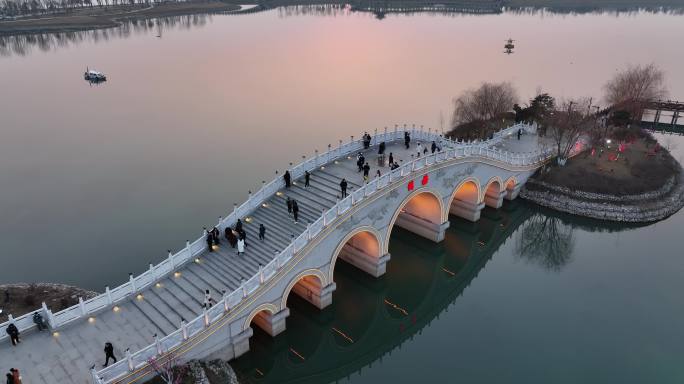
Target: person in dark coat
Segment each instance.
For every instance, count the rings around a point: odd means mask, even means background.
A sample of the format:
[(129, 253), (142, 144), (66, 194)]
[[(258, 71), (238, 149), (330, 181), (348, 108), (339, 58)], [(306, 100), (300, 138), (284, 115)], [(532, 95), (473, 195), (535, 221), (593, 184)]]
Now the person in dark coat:
[(14, 323), (9, 323), (11, 324), (7, 326), (6, 331), (6, 332), (10, 337), (12, 344), (12, 345), (16, 346), (19, 342), (20, 344), (20, 340), (19, 338), (20, 334), (18, 329)]
[(9, 384), (13, 384), (14, 382), (13, 376), (12, 373), (7, 373), (6, 376), (6, 383)]
[(232, 229), (233, 228), (227, 227), (225, 230), (225, 236), (228, 242), (231, 246), (234, 249), (237, 243), (237, 238), (234, 233)]
[(265, 239), (266, 229), (263, 223), (261, 223), (259, 229), (259, 239), (263, 241)]
[(305, 171), (305, 187), (309, 187), (310, 183), (310, 173), (309, 171)]
[(410, 145), (410, 141), (411, 141), (409, 132), (405, 132), (404, 134), (404, 138), (405, 144), (406, 149), (409, 149)]
[(299, 210), (297, 201), (293, 199), (292, 204), (292, 209), (294, 217), (294, 219), (295, 225), (298, 221), (298, 214)]
[(214, 244), (217, 245), (221, 244), (220, 243), (219, 239), (220, 233), (218, 229), (219, 228), (214, 227), (211, 232)]
[(207, 232), (206, 238), (206, 242), (209, 249), (209, 252), (213, 252), (213, 247), (214, 243), (213, 240), (213, 236), (211, 232)]
[(286, 170), (283, 176), (285, 183), (286, 188), (290, 188), (291, 184), (291, 176), (288, 170)]
[(42, 331), (43, 329), (47, 329), (47, 327), (44, 320), (42, 316), (39, 312), (35, 312), (32, 318), (38, 329), (38, 331)]
[(358, 171), (360, 172), (363, 170), (363, 166), (365, 162), (365, 158), (361, 153), (358, 157), (357, 162)]
[(291, 214), (292, 212), (292, 199), (291, 201), (290, 197), (287, 197), (286, 201), (288, 212), (288, 214)]
[(106, 342), (105, 345), (104, 349), (106, 361), (103, 365), (103, 367), (107, 367), (109, 362), (110, 357), (111, 358), (115, 364), (117, 360), (114, 354), (113, 346), (111, 342)]
[(437, 146), (435, 142), (436, 141), (432, 141), (431, 148), (431, 153), (435, 153), (436, 149), (437, 151)]
[(243, 229), (242, 228), (238, 235), (238, 240), (240, 240), (244, 241), (245, 248), (247, 245), (248, 247), (247, 240), (247, 232)]
[(385, 142), (381, 142), (379, 146), (378, 147), (378, 153), (379, 155), (383, 155), (385, 151), (386, 146)]
[(341, 192), (342, 198), (345, 198), (347, 195), (347, 188), (348, 184), (345, 178), (344, 180), (344, 177), (340, 183)]
[(388, 163), (390, 167), (391, 167), (391, 166), (394, 162), (393, 153), (390, 152), (389, 157), (389, 163)]
[(363, 175), (364, 181), (368, 181), (369, 174), (370, 168), (370, 167), (368, 163), (366, 163), (363, 167)]
[(12, 383), (15, 384), (22, 384), (21, 377), (19, 370), (15, 368), (12, 368), (11, 367), (10, 372), (12, 376)]
[(519, 127), (517, 134), (517, 139), (520, 140), (521, 138), (522, 133), (522, 129), (520, 128)]
[(241, 232), (243, 228), (243, 224), (241, 220), (239, 219), (237, 219), (235, 229), (235, 231), (239, 233)]

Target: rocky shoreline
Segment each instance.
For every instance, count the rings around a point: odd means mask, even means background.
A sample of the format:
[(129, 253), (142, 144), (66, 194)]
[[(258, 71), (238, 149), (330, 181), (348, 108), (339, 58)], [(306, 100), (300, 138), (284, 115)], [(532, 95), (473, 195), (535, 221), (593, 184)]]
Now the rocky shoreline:
[(56, 312), (78, 303), (78, 297), (82, 297), (85, 300), (95, 297), (98, 293), (70, 285), (54, 283), (15, 283), (13, 284), (4, 284), (0, 285), (0, 307), (3, 311), (0, 315), (0, 322), (5, 322), (8, 318), (8, 314), (12, 314), (15, 318), (40, 308), (42, 302), (45, 302), (49, 308)]
[(570, 214), (601, 220), (636, 223), (643, 222), (654, 222), (665, 219), (680, 210), (684, 205), (684, 173), (680, 167), (678, 175), (671, 176), (662, 187), (656, 190), (632, 195), (612, 195), (586, 192), (553, 185), (545, 182), (530, 178), (520, 192), (521, 197), (542, 206)]

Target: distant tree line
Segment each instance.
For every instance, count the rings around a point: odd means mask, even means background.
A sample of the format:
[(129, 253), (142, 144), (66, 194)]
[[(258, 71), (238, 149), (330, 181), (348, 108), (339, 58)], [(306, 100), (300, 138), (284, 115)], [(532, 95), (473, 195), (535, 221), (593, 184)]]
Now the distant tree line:
[(181, 0), (79, 0), (0, 0), (0, 16), (17, 16), (38, 15), (59, 13), (82, 9), (97, 7), (124, 6), (145, 5), (156, 3), (179, 2)]

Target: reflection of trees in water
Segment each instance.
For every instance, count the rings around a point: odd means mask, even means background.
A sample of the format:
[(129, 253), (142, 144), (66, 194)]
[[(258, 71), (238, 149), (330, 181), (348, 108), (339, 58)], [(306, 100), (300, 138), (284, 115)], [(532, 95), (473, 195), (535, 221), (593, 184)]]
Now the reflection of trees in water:
[(287, 17), (312, 15), (319, 16), (344, 16), (349, 14), (350, 10), (349, 6), (346, 4), (317, 4), (313, 5), (295, 5), (281, 6), (276, 9), (279, 17), (283, 18)]
[(561, 4), (544, 7), (528, 7), (506, 8), (504, 13), (516, 15), (554, 15), (558, 14), (565, 15), (580, 15), (585, 14), (619, 16), (634, 16), (643, 13), (655, 13), (673, 15), (684, 15), (684, 7), (673, 7), (653, 6), (647, 3), (636, 1), (631, 5), (627, 4), (621, 7), (582, 6), (563, 5)]
[(515, 251), (517, 256), (526, 261), (540, 266), (547, 270), (558, 272), (571, 261), (574, 244), (573, 227), (565, 223), (558, 217), (549, 216), (541, 213), (534, 213), (522, 226), (519, 234), (516, 238)]
[(97, 43), (115, 38), (125, 38), (153, 33), (160, 36), (165, 29), (182, 29), (186, 30), (195, 27), (202, 27), (211, 21), (212, 14), (195, 14), (142, 20), (130, 20), (122, 23), (119, 27), (104, 29), (55, 33), (44, 33), (21, 35), (0, 36), (0, 56), (10, 56), (15, 55), (24, 56), (30, 53), (36, 48), (41, 51), (45, 52), (84, 42), (93, 42)]

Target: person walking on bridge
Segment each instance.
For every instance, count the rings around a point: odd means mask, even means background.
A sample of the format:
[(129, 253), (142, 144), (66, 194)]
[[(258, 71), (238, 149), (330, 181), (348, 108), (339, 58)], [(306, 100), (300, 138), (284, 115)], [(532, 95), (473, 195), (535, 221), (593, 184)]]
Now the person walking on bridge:
[(292, 212), (292, 201), (289, 196), (288, 196), (286, 200), (287, 207), (288, 213), (289, 214), (293, 213)]
[(434, 154), (437, 149), (437, 145), (435, 141), (432, 141), (431, 148), (431, 153), (433, 153)]
[(243, 238), (239, 238), (237, 242), (237, 255), (244, 254), (245, 250), (245, 241)]
[(241, 219), (238, 218), (236, 222), (235, 231), (239, 233), (242, 231), (243, 227), (243, 223), (242, 223)]
[(234, 233), (231, 227), (226, 227), (225, 232), (225, 236), (228, 242), (231, 246), (233, 248), (235, 248), (237, 242), (237, 238)]
[(18, 329), (14, 323), (10, 323), (7, 327), (5, 332), (9, 335), (13, 346), (16, 346), (19, 342), (20, 344), (20, 340), (19, 336), (20, 334)]
[(405, 132), (404, 135), (404, 140), (406, 149), (409, 149), (411, 140), (409, 132)]
[(215, 301), (211, 296), (209, 289), (206, 289), (205, 292), (203, 306), (206, 309), (208, 309), (212, 307), (215, 303)]
[(416, 149), (417, 151), (417, 157), (418, 159), (421, 155), (422, 151), (422, 145), (419, 141)]
[(259, 229), (259, 239), (263, 241), (264, 240), (265, 240), (266, 229), (263, 223), (261, 223)]
[(12, 380), (11, 384), (22, 384), (21, 376), (19, 370), (15, 368), (11, 368), (10, 371), (11, 376)]
[(363, 178), (365, 182), (368, 182), (370, 167), (368, 163), (364, 163), (366, 164), (363, 167)]
[(365, 157), (362, 155), (364, 154), (359, 153), (357, 157), (357, 162), (358, 172), (360, 172), (363, 170), (363, 166), (365, 162)]
[(9, 384), (14, 384), (14, 381), (12, 373), (7, 373), (6, 376), (6, 383)]
[(348, 184), (345, 178), (344, 177), (340, 183), (341, 193), (342, 198), (348, 197), (347, 196), (347, 188)]
[(213, 244), (214, 246), (213, 236), (211, 232), (207, 232), (206, 237), (206, 241), (209, 252), (213, 252)]
[(283, 176), (285, 182), (285, 186), (286, 188), (290, 188), (291, 184), (291, 176), (289, 172), (289, 170), (286, 170)]
[(295, 224), (297, 224), (298, 220), (298, 215), (299, 209), (298, 204), (296, 200), (293, 200), (292, 203), (292, 210)]
[(310, 186), (310, 173), (309, 171), (305, 171), (305, 188)]
[(106, 342), (105, 345), (104, 349), (106, 361), (103, 365), (103, 367), (107, 367), (109, 362), (110, 357), (111, 358), (115, 364), (117, 360), (114, 354), (113, 346), (111, 342)]
[(394, 153), (390, 152), (388, 160), (389, 161), (388, 164), (390, 167), (390, 169), (393, 163), (394, 163), (394, 159), (393, 154)]

